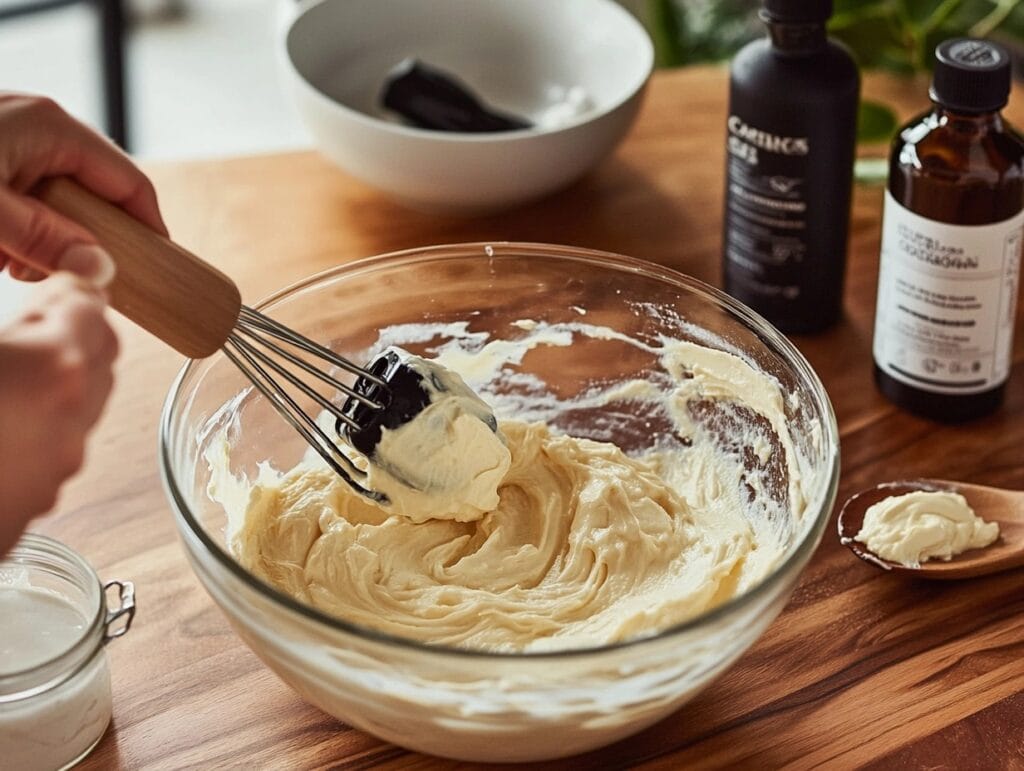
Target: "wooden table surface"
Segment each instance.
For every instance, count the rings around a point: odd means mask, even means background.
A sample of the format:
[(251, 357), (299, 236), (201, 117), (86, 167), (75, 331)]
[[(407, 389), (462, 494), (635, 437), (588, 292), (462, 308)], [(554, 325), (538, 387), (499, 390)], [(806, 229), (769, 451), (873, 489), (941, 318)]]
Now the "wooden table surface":
[[(894, 579), (858, 561), (837, 543), (833, 521), (784, 613), (728, 673), (681, 711), (637, 736), (574, 761), (573, 767), (792, 766), (919, 768), (1024, 768), (1024, 572), (947, 585)], [(103, 577), (135, 580), (140, 610), (130, 634), (110, 647), (115, 697), (114, 725), (83, 768), (346, 767), (454, 768), (459, 764), (409, 753), (357, 731), (305, 704), (256, 659), (230, 629), (187, 566), (159, 480), (156, 449), (160, 405), (181, 359), (124, 320), (116, 320), (124, 344), (115, 396), (93, 440), (84, 472), (67, 486), (55, 513), (35, 523), (33, 529), (57, 536), (87, 556)], [(719, 281), (726, 73), (716, 68), (657, 74), (637, 125), (613, 158), (569, 190), (525, 209), (475, 221), (443, 219), (406, 211), (307, 152), (150, 167), (174, 237), (234, 276), (250, 301), (316, 271), (368, 255), (429, 244), (502, 239), (567, 243), (623, 253), (663, 263), (712, 283)], [(889, 478), (932, 476), (1024, 489), (1024, 331), (1018, 323), (1013, 372), (1005, 405), (999, 413), (970, 425), (946, 428), (901, 413), (875, 391), (871, 377), (871, 345), (882, 189), (866, 187), (855, 192), (844, 321), (825, 335), (795, 339), (825, 383), (837, 413), (842, 441), (840, 500), (859, 489)], [(926, 105), (922, 83), (907, 88), (871, 79), (867, 91), (902, 94), (903, 113)], [(1024, 126), (1024, 98), (1016, 93), (1008, 113)]]

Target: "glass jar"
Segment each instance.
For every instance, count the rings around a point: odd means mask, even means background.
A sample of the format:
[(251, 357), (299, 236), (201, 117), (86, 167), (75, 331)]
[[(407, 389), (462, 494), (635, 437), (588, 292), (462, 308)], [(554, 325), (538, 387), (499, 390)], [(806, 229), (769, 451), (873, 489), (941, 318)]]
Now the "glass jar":
[(112, 710), (111, 683), (105, 643), (128, 632), (135, 610), (133, 583), (114, 580), (102, 584), (95, 571), (79, 554), (52, 538), (27, 533), (0, 563), (0, 666), (0, 756), (3, 766), (23, 770), (68, 768), (84, 758), (100, 741), (110, 721)]

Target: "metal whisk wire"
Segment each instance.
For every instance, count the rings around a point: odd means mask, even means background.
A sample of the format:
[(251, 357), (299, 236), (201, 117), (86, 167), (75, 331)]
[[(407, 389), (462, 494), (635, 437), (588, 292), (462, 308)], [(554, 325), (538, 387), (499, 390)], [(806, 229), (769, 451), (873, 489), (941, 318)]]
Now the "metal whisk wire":
[[(386, 496), (367, 489), (357, 481), (366, 476), (337, 445), (338, 433), (346, 426), (350, 433), (366, 431), (360, 420), (376, 421), (393, 403), (394, 389), (388, 381), (241, 303), (241, 293), (230, 277), (69, 178), (51, 178), (36, 186), (32, 193), (36, 198), (93, 233), (118, 264), (116, 275), (108, 287), (112, 306), (189, 358), (201, 359), (222, 350), (285, 420), (311, 445), (332, 469), (357, 491), (377, 501), (387, 501)], [(333, 429), (324, 430), (287, 390), (289, 385), (335, 418)], [(323, 383), (348, 397), (344, 409), (313, 387)], [(330, 366), (356, 376), (356, 388), (346, 384), (333, 375)]]
[(356, 479), (366, 476), (339, 448), (313, 417), (305, 411), (274, 377), (275, 373), (336, 418), (353, 429), (362, 428), (358, 422), (287, 367), (285, 362), (373, 410), (383, 410), (387, 405), (369, 398), (291, 350), (287, 346), (379, 386), (388, 394), (388, 383), (376, 375), (255, 310), (243, 305), (235, 326), (221, 349), (278, 412), (353, 489), (375, 500), (384, 500), (385, 496), (362, 486)]

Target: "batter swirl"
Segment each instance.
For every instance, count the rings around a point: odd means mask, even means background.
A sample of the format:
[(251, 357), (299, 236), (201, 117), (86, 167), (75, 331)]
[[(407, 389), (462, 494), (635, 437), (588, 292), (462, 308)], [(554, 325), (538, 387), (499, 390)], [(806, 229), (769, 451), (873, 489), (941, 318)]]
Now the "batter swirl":
[[(285, 593), (349, 622), (424, 642), (490, 650), (543, 650), (592, 647), (656, 632), (700, 614), (753, 586), (772, 570), (783, 550), (771, 519), (747, 516), (765, 481), (782, 469), (786, 501), (798, 518), (804, 505), (778, 383), (731, 354), (678, 341), (660, 352), (666, 371), (676, 377), (676, 388), (658, 396), (684, 440), (631, 457), (613, 444), (559, 434), (541, 422), (499, 421), (499, 433), (512, 459), (497, 489), (498, 505), (468, 521), (457, 521), (438, 500), (437, 510), (412, 517), (378, 506), (360, 496), (314, 459), (283, 473), (265, 467), (252, 484), (227, 473), (226, 454), (212, 459), (211, 494), (230, 512), (229, 541), (233, 554), (247, 570)], [(738, 452), (695, 419), (697, 405), (737, 406), (758, 417), (740, 445), (756, 452)], [(653, 399), (657, 389), (638, 381), (616, 388), (616, 398)], [(750, 465), (763, 465), (760, 477)]]

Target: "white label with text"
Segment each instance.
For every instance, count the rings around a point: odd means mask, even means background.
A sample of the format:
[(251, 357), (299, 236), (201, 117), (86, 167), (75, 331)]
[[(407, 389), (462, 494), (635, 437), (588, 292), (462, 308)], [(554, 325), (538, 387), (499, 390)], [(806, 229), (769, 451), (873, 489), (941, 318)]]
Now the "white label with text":
[(1020, 265), (1024, 212), (998, 223), (971, 226), (953, 225), (928, 219), (906, 209), (887, 191), (885, 199), (878, 295), (873, 350), (875, 362), (884, 372), (902, 383), (930, 392), (946, 394), (972, 394), (987, 391), (1003, 383), (1009, 374)]

